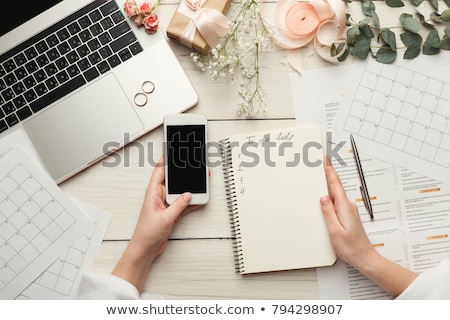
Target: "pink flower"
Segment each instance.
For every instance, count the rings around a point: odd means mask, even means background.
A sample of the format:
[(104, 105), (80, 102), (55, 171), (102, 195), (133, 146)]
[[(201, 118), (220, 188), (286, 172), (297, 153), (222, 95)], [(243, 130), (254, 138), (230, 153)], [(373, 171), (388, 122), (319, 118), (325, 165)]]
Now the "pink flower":
[(133, 17), (137, 15), (138, 13), (138, 8), (135, 0), (126, 0), (124, 4), (124, 10), (125, 12), (128, 17)]
[(137, 26), (141, 26), (143, 24), (144, 16), (140, 15), (137, 15), (133, 17), (134, 19), (134, 21)]
[(144, 0), (138, 5), (135, 0), (125, 0), (124, 6), (124, 10), (127, 16), (133, 19), (134, 23), (139, 27), (144, 25), (146, 33), (152, 34), (156, 32), (158, 28), (159, 19), (155, 12), (157, 7), (161, 0), (155, 0), (156, 4), (147, 0)]
[(154, 9), (154, 4), (147, 1), (143, 1), (139, 6), (139, 13), (143, 15), (148, 15), (152, 13)]
[(159, 19), (157, 14), (153, 13), (144, 18), (143, 23), (146, 30), (146, 32), (151, 34), (156, 32), (158, 29), (158, 27)]

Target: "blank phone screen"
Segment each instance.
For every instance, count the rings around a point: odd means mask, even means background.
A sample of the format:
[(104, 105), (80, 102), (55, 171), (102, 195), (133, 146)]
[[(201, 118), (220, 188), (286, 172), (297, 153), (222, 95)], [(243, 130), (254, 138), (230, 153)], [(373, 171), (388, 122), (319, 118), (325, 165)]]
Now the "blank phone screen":
[(207, 159), (206, 154), (206, 132), (204, 125), (169, 125), (167, 128), (167, 143), (166, 150), (167, 154), (168, 190), (168, 194), (180, 194), (184, 192), (197, 193), (206, 193), (207, 189), (206, 181), (207, 177), (206, 163)]

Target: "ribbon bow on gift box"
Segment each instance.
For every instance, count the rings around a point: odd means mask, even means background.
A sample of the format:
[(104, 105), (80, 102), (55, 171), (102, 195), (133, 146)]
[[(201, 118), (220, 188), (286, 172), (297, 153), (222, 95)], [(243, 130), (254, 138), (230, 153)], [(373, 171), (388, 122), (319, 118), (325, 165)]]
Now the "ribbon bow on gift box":
[(178, 8), (178, 12), (190, 18), (191, 22), (186, 27), (180, 37), (180, 43), (191, 48), (195, 35), (197, 29), (201, 35), (210, 47), (215, 47), (218, 36), (224, 36), (227, 34), (229, 27), (229, 19), (224, 14), (217, 10), (212, 8), (205, 8), (204, 5), (209, 0), (183, 0)]

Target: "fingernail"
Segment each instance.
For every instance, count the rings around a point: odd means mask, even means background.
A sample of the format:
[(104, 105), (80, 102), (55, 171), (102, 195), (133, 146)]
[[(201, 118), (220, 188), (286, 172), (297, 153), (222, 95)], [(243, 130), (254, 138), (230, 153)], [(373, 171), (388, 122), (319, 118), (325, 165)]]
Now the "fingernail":
[(191, 194), (187, 192), (188, 193), (184, 193), (182, 196), (184, 200), (184, 201), (189, 202), (191, 201), (192, 197), (192, 195)]
[(325, 206), (326, 204), (327, 206), (330, 200), (329, 196), (327, 194), (326, 196), (322, 196), (320, 199), (320, 201), (321, 205)]

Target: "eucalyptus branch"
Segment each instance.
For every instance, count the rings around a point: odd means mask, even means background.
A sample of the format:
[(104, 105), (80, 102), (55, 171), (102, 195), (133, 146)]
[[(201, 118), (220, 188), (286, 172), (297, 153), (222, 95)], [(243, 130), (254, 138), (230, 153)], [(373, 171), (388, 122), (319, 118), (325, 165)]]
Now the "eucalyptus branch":
[[(397, 58), (397, 49), (406, 49), (403, 56), (404, 59), (412, 59), (416, 57), (421, 53), (428, 55), (436, 54), (443, 50), (450, 50), (450, 9), (443, 10), (441, 14), (437, 12), (438, 8), (437, 0), (429, 0), (435, 11), (431, 13), (428, 20), (420, 13), (416, 11), (416, 17), (408, 13), (402, 13), (399, 17), (400, 26), (386, 27), (381, 27), (380, 20), (376, 12), (375, 3), (371, 0), (361, 0), (361, 5), (362, 11), (366, 17), (362, 20), (358, 22), (353, 21), (351, 16), (347, 13), (347, 28), (346, 51), (338, 60), (343, 61), (350, 55), (361, 58), (366, 58), (369, 53), (379, 62), (384, 63), (392, 63)], [(404, 6), (403, 0), (385, 0), (386, 4), (391, 7), (400, 7)], [(404, 46), (397, 46), (395, 33), (391, 30), (403, 28), (403, 33), (399, 34)], [(444, 24), (448, 24), (441, 38), (436, 26)], [(419, 33), (423, 26), (428, 32), (425, 41)], [(414, 5), (419, 6), (424, 0), (410, 0)], [(339, 53), (335, 46), (332, 46), (332, 53)], [(450, 0), (444, 0), (449, 8)], [(380, 45), (372, 45), (376, 41)], [(375, 53), (373, 49), (378, 49)]]

